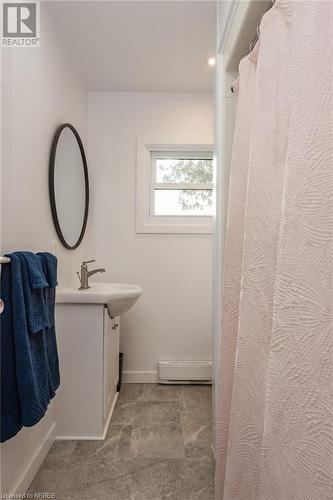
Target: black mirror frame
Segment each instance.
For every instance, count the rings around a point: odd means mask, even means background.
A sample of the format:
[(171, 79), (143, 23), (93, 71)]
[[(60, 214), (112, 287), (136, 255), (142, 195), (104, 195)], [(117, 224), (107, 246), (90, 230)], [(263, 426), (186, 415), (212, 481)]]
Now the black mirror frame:
[[(62, 244), (66, 249), (73, 250), (79, 246), (83, 239), (86, 230), (89, 208), (89, 185), (88, 168), (84, 148), (80, 137), (76, 129), (69, 123), (64, 123), (57, 128), (52, 143), (49, 164), (49, 193), (52, 216), (57, 235)], [(85, 206), (84, 217), (81, 232), (77, 241), (73, 246), (69, 245), (65, 239), (61, 229), (57, 213), (55, 195), (54, 182), (55, 164), (56, 152), (59, 139), (61, 133), (65, 128), (69, 128), (75, 136), (78, 143), (81, 155), (84, 173), (85, 183)]]

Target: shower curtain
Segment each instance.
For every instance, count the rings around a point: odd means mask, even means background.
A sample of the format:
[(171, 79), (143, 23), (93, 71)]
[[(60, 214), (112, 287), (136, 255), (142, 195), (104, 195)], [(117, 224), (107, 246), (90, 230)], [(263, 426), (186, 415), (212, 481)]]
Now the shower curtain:
[(333, 201), (333, 2), (311, 0), (277, 0), (272, 8), (263, 16), (260, 27), (260, 39), (252, 53), (240, 62), (237, 86), (238, 98), (232, 160), (224, 267), (223, 302), (216, 424), (216, 500), (333, 500)]

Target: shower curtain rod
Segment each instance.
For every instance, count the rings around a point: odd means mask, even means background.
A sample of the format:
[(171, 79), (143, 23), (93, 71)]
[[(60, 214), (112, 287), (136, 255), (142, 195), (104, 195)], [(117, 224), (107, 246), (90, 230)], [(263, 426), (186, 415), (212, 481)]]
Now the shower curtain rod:
[[(256, 29), (256, 37), (252, 40), (249, 43), (249, 52), (250, 54), (258, 41), (260, 37), (260, 25), (258, 25)], [(235, 91), (233, 85), (232, 85), (230, 89), (233, 94)], [(273, 6), (275, 2), (275, 0), (270, 0), (272, 4)], [(237, 77), (238, 79), (238, 74)]]
[[(252, 40), (249, 43), (249, 52), (250, 54), (257, 43), (259, 39), (260, 35), (260, 27), (258, 24), (256, 31), (256, 37)], [(232, 85), (230, 89), (232, 93), (236, 93), (235, 92), (233, 85)], [(238, 74), (237, 77), (238, 79)], [(274, 3), (273, 1), (272, 3)]]

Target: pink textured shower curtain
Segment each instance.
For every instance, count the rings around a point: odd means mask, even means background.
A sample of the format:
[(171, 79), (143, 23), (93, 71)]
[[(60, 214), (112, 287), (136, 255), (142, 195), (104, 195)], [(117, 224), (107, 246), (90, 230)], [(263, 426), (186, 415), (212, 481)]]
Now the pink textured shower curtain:
[(241, 61), (239, 69), (237, 113), (233, 149), (224, 268), (223, 313), (221, 336), (219, 395), (216, 420), (216, 500), (333, 500), (333, 272), (333, 3), (313, 0), (303, 1), (277, 0), (272, 9), (263, 16), (260, 29), (260, 41), (250, 56)]

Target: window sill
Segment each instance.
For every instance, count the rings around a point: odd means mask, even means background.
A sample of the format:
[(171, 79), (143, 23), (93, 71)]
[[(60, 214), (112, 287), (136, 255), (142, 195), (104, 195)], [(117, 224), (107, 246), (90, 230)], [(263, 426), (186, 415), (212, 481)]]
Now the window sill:
[(211, 217), (208, 220), (200, 224), (196, 222), (192, 224), (180, 222), (162, 222), (158, 220), (152, 219), (148, 221), (143, 222), (137, 221), (136, 228), (136, 233), (139, 234), (207, 234), (213, 234), (213, 222)]

